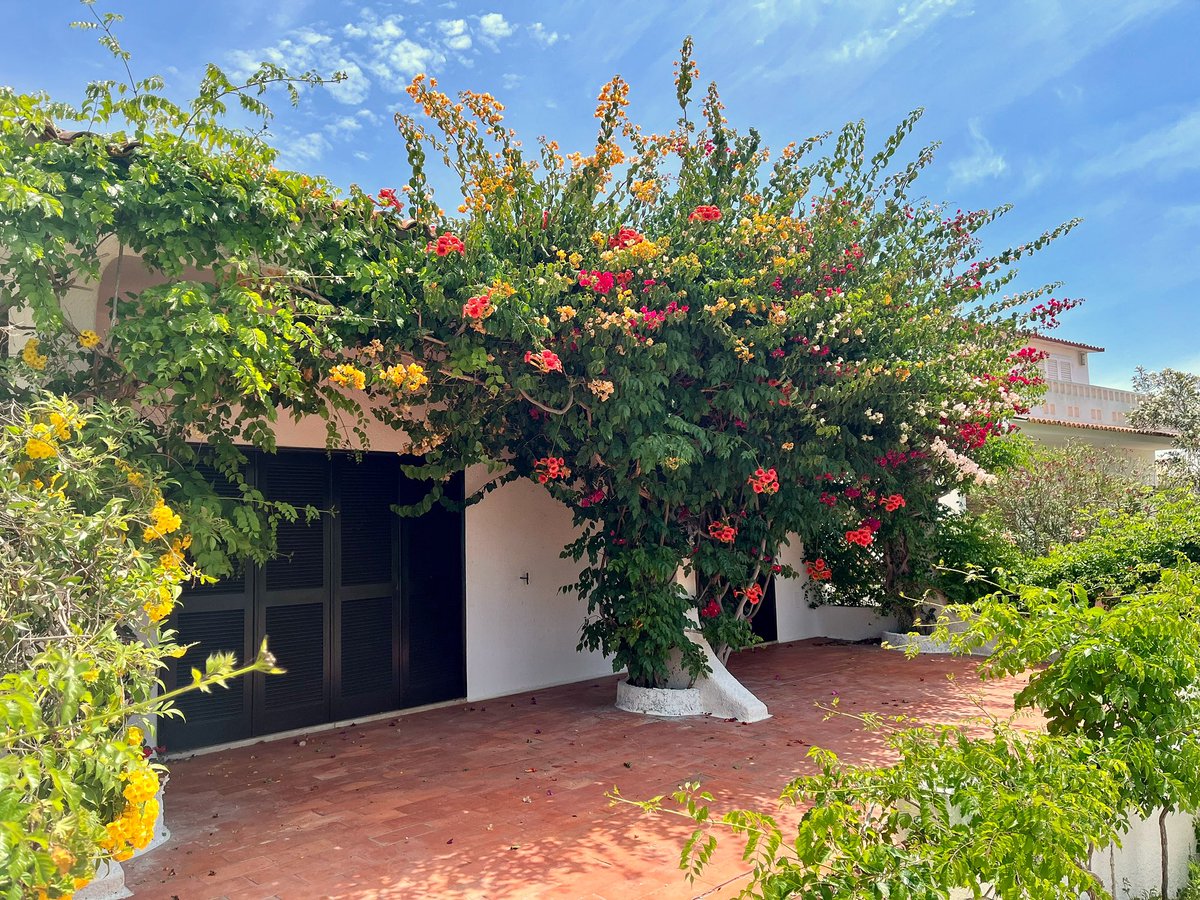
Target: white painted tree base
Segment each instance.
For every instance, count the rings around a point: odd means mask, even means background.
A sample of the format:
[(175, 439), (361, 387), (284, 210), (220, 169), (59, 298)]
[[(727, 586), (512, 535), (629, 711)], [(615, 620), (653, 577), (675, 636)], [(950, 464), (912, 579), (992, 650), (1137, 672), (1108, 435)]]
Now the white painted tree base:
[(882, 636), (882, 645), (884, 649), (905, 651), (914, 644), (918, 646), (921, 654), (950, 654), (954, 651), (949, 643), (936, 640), (929, 636), (912, 633), (904, 633), (885, 631)]
[(696, 688), (648, 688), (631, 685), (627, 680), (622, 680), (617, 685), (616, 707), (627, 712), (664, 717), (677, 717), (703, 715), (704, 711), (701, 704), (700, 693)]
[(767, 707), (735, 678), (721, 662), (703, 636), (698, 631), (688, 631), (688, 637), (702, 649), (711, 672), (692, 683), (679, 664), (679, 655), (673, 660), (672, 675), (666, 688), (644, 688), (631, 685), (626, 681), (618, 682), (616, 706), (624, 711), (666, 717), (706, 715), (749, 723), (761, 721), (770, 717)]
[(119, 900), (133, 896), (132, 892), (126, 887), (124, 873), (119, 862), (114, 861), (101, 863), (92, 881), (74, 893), (75, 900)]

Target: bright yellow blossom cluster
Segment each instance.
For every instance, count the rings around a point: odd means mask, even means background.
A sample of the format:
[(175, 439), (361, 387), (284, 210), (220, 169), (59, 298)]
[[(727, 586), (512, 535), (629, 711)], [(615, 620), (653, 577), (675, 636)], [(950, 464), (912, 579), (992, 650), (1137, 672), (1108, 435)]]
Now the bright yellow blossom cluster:
[(576, 317), (577, 312), (573, 306), (566, 305), (556, 307), (560, 322), (567, 322)]
[(329, 377), (334, 384), (344, 387), (350, 387), (357, 390), (365, 389), (366, 376), (363, 371), (350, 364), (343, 364), (332, 367)]
[(151, 622), (157, 623), (169, 616), (174, 607), (174, 596), (171, 587), (165, 584), (160, 584), (157, 589), (158, 599), (154, 601), (147, 601), (143, 604), (143, 608)]
[(48, 424), (38, 423), (32, 426), (32, 433), (26, 442), (24, 450), (26, 456), (33, 460), (54, 458), (58, 453), (54, 432)]
[(40, 342), (38, 338), (34, 337), (29, 339), (24, 346), (22, 353), (22, 358), (26, 365), (35, 370), (40, 371), (44, 370), (48, 360), (47, 356), (39, 352)]
[(490, 291), (491, 296), (497, 300), (506, 299), (514, 295), (517, 291), (512, 285), (505, 281), (498, 279), (491, 284)]
[(105, 826), (105, 836), (98, 842), (101, 849), (107, 851), (119, 862), (131, 857), (135, 849), (142, 849), (153, 839), (154, 827), (158, 815), (159, 805), (156, 797), (152, 797), (140, 805), (127, 805), (117, 819)]
[(635, 180), (631, 186), (631, 190), (635, 198), (639, 201), (643, 203), (649, 204), (653, 203), (658, 194), (660, 189), (658, 183), (654, 180)]
[(146, 527), (143, 532), (143, 540), (149, 542), (164, 538), (168, 534), (178, 530), (181, 525), (181, 517), (160, 498), (151, 512), (151, 524)]
[(92, 349), (100, 343), (100, 337), (95, 331), (87, 329), (80, 332), (78, 340), (80, 346), (86, 349)]
[(388, 367), (380, 373), (380, 378), (394, 387), (402, 390), (406, 389), (411, 392), (418, 391), (427, 384), (429, 380), (423, 367), (415, 363), (406, 366), (399, 364)]
[(177, 538), (173, 540), (169, 549), (160, 556), (160, 564), (166, 571), (173, 571), (179, 569), (183, 564), (185, 551), (191, 546), (192, 538), (189, 534), (181, 538)]

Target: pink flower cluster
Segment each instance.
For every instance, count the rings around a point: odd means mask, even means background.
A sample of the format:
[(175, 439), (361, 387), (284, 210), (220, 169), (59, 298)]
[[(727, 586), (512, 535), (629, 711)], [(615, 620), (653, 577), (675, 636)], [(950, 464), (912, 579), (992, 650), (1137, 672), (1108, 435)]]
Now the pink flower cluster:
[(543, 350), (537, 353), (527, 350), (524, 356), (524, 361), (543, 372), (562, 372), (563, 368), (561, 360), (555, 352), (548, 350)]
[(427, 253), (436, 253), (437, 256), (444, 257), (452, 253), (464, 254), (465, 250), (465, 246), (461, 240), (456, 236), (450, 233), (444, 233), (435, 240), (428, 243), (426, 249)]

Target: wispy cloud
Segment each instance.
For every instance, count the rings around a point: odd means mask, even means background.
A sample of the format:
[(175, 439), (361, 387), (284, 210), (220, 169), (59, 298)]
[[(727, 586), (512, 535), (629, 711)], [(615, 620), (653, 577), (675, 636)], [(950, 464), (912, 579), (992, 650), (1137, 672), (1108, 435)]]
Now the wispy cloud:
[(294, 168), (305, 169), (318, 162), (329, 148), (330, 144), (324, 135), (319, 132), (311, 132), (303, 134), (288, 136), (277, 142), (280, 149), (278, 160), (280, 165), (286, 168)]
[(1008, 165), (1003, 155), (995, 150), (983, 133), (978, 119), (971, 119), (967, 125), (972, 141), (972, 153), (968, 156), (954, 161), (949, 165), (950, 173), (949, 184), (953, 189), (969, 186), (990, 178), (996, 178), (1008, 171)]
[(958, 0), (918, 0), (912, 3), (900, 5), (896, 10), (894, 19), (884, 25), (862, 31), (843, 42), (831, 52), (830, 57), (835, 62), (846, 62), (881, 59), (927, 30), (955, 6)]
[(1200, 168), (1200, 109), (1196, 109), (1178, 119), (1123, 144), (1086, 164), (1081, 170), (1081, 175), (1093, 178), (1111, 178), (1135, 173), (1161, 177), (1168, 177)]
[(360, 105), (375, 87), (390, 91), (401, 90), (414, 75), (423, 72), (436, 73), (453, 61), (470, 68), (479, 45), (498, 52), (502, 43), (519, 35), (545, 48), (557, 43), (559, 35), (539, 22), (519, 26), (499, 12), (489, 12), (476, 17), (427, 19), (404, 13), (381, 14), (368, 7), (361, 10), (355, 19), (331, 26), (323, 23), (295, 28), (274, 44), (254, 49), (239, 49), (228, 54), (234, 70), (246, 74), (264, 60), (297, 71), (315, 70), (327, 76), (338, 70), (346, 74), (344, 81), (326, 86), (332, 98), (347, 105)]

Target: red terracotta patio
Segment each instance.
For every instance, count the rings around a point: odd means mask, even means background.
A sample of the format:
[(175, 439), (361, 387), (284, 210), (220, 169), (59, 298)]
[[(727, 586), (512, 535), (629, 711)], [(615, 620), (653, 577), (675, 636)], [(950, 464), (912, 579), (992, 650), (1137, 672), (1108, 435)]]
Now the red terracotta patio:
[(773, 808), (784, 782), (809, 766), (805, 752), (815, 743), (856, 762), (887, 760), (881, 739), (845, 716), (826, 720), (817, 705), (838, 698), (845, 712), (904, 713), (927, 721), (952, 722), (977, 717), (982, 709), (1006, 716), (1022, 680), (979, 683), (971, 660), (905, 656), (875, 647), (817, 640), (766, 647), (736, 656), (729, 668), (767, 704), (774, 718), (750, 726), (711, 718), (661, 720), (624, 714), (613, 707), (615, 677), (478, 702), (461, 704), (351, 727), (204, 755), (172, 763), (166, 808), (173, 839), (159, 849), (125, 864), (128, 884), (140, 898), (489, 898), (716, 898), (736, 895), (748, 871), (730, 838), (701, 880), (689, 885), (678, 868), (679, 849), (691, 828), (669, 817), (650, 818), (630, 806), (611, 807), (604, 794), (615, 785), (629, 798), (668, 793), (684, 781), (698, 780), (717, 797), (717, 805)]

